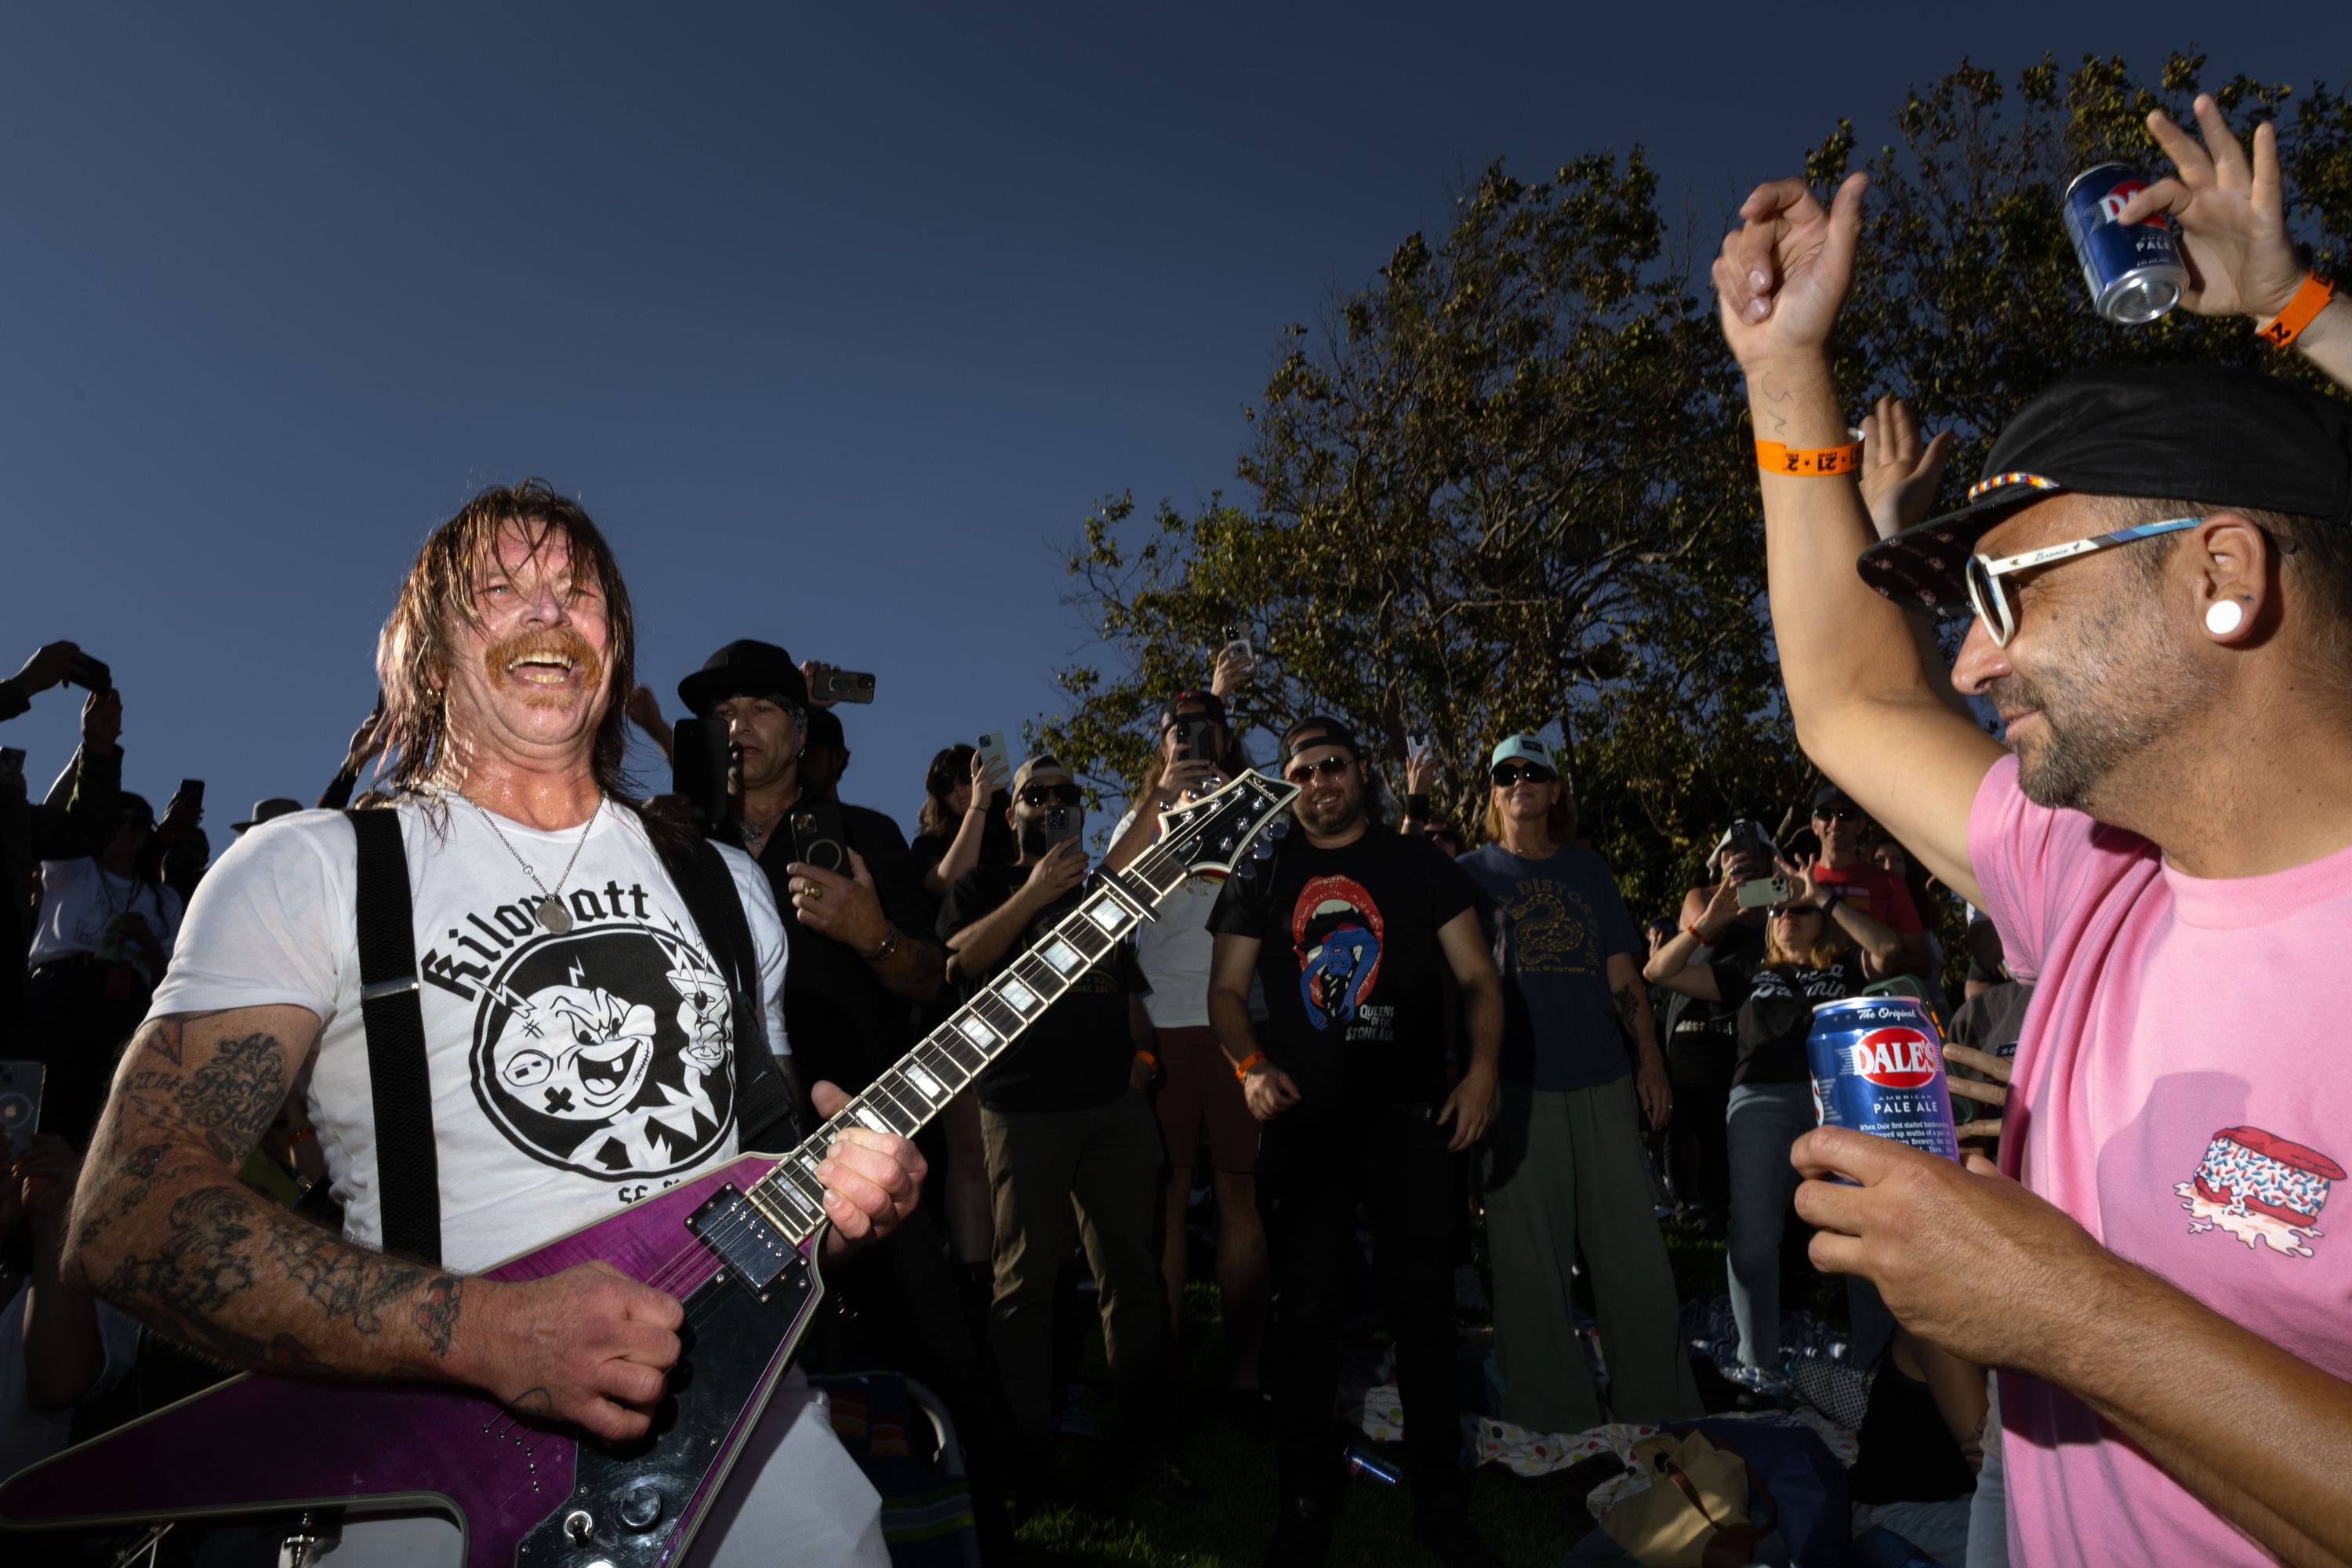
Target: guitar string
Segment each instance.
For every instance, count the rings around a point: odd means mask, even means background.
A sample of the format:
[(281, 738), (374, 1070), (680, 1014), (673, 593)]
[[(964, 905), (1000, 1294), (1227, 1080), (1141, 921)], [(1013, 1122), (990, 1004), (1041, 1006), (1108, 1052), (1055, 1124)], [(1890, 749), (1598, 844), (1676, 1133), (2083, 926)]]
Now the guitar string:
[[(659, 1289), (674, 1284), (683, 1284), (694, 1265), (703, 1260), (706, 1256), (715, 1254), (719, 1268), (729, 1267), (721, 1246), (761, 1227), (775, 1228), (756, 1207), (749, 1204), (747, 1192), (746, 1212), (735, 1219), (730, 1229), (715, 1227), (696, 1237), (696, 1241), (686, 1244), (649, 1272), (642, 1282)], [(1181, 858), (1175, 852), (1183, 834), (1177, 838), (1151, 847), (1129, 868), (1130, 874), (1143, 880), (1146, 889), (1152, 891), (1154, 905), (1176, 886), (1172, 881), (1168, 889), (1157, 888), (1158, 874), (1171, 868), (1166, 862), (1177, 862)], [(872, 1093), (870, 1085), (820, 1128), (820, 1133), (829, 1129), (835, 1134), (823, 1145), (828, 1151), (839, 1142), (841, 1134), (850, 1126), (860, 1125), (851, 1113)], [(521, 1425), (521, 1416), (500, 1406), (498, 1418), (484, 1429), (495, 1440), (509, 1434)], [(793, 1160), (812, 1152), (809, 1147), (817, 1135), (813, 1134), (786, 1157), (778, 1161), (751, 1184), (753, 1188), (775, 1177)], [(977, 1070), (965, 1070), (950, 1054), (942, 1049), (940, 1054), (966, 1077), (964, 1085), (949, 1092), (950, 1098), (968, 1088), (994, 1058), (994, 1052), (983, 1052), (982, 1067)], [(687, 1313), (682, 1327), (695, 1327), (706, 1322), (721, 1304), (715, 1297), (700, 1310)], [(1023, 1030), (1011, 1035), (999, 1034), (995, 1049), (1000, 1051), (1034, 1020), (1021, 1014), (1019, 1009), (998, 995), (997, 1000), (1023, 1019)], [(826, 1229), (823, 1218), (808, 1236), (795, 1239), (794, 1249), (796, 1253), (802, 1245), (822, 1245), (816, 1239)], [(918, 1131), (945, 1108), (943, 1103), (929, 1106), (929, 1113), (918, 1120), (914, 1130)], [(897, 1072), (903, 1079), (905, 1063), (914, 1058), (915, 1052), (911, 1051), (884, 1074)], [(1087, 961), (1080, 973), (1099, 962), (1109, 953), (1108, 948), (1105, 953)], [(1059, 937), (1072, 921), (1066, 921), (1055, 926), (1051, 935)], [(982, 987), (979, 994), (994, 994), (997, 983)], [(979, 1012), (973, 1003), (967, 1003), (961, 1011)], [(933, 1043), (933, 1037), (927, 1037), (917, 1047)], [(815, 1205), (816, 1212), (822, 1217), (824, 1211), (821, 1201)], [(1192, 875), (1192, 868), (1183, 867), (1183, 875)], [(944, 1025), (934, 1034), (945, 1033), (949, 1026)], [(1146, 860), (1163, 862), (1146, 867)], [(1073, 910), (1072, 921), (1084, 910)], [(1033, 956), (1034, 947), (1022, 957)], [(937, 1077), (936, 1072), (927, 1067), (926, 1071)], [(806, 1202), (805, 1194), (802, 1194), (802, 1201)], [(1070, 988), (1065, 984), (1064, 992)]]
[[(706, 1242), (706, 1247), (698, 1248), (689, 1242), (646, 1276), (644, 1282), (660, 1289), (682, 1283), (706, 1251), (719, 1251), (728, 1244), (763, 1226), (775, 1228), (755, 1205), (747, 1205), (749, 1211), (740, 1214), (730, 1223), (722, 1220), (721, 1225), (701, 1233), (698, 1238)], [(1158, 876), (1181, 859), (1176, 852), (1179, 843), (1191, 835), (1185, 834), (1164, 844), (1152, 846), (1130, 867), (1130, 873), (1143, 880), (1147, 889), (1153, 889), (1153, 904), (1169, 890), (1157, 888)], [(839, 1142), (841, 1134), (852, 1126), (863, 1125), (852, 1114), (862, 1102), (870, 1101), (873, 1090), (870, 1085), (824, 1125), (835, 1134), (823, 1144), (828, 1151)], [(754, 1187), (775, 1177), (776, 1173), (793, 1159), (812, 1152), (808, 1147), (812, 1137), (752, 1184)], [(927, 1106), (927, 1113), (917, 1120), (914, 1130), (918, 1131), (943, 1109), (943, 1104), (934, 1104), (918, 1089), (914, 1089)], [(794, 1238), (796, 1250), (799, 1244), (809, 1239), (824, 1228), (822, 1219), (824, 1212), (820, 1199), (812, 1205), (822, 1222), (808, 1237)], [(901, 1079), (905, 1079), (904, 1065), (915, 1056), (912, 1052), (877, 1079), (877, 1084), (890, 1073), (897, 1073)], [(1021, 1018), (1024, 1028), (1030, 1020), (999, 994), (996, 999)], [(965, 1085), (949, 1091), (950, 1095), (960, 1092), (979, 1076), (977, 1071), (967, 1071)], [(1000, 1050), (1018, 1035), (1003, 1035), (1000, 1030), (996, 1048)], [(996, 995), (994, 984), (982, 988), (982, 995)], [(981, 1016), (975, 1004), (967, 1004), (963, 1010)], [(960, 1071), (966, 1071), (942, 1050), (941, 1054)], [(1070, 921), (1056, 926), (1053, 934), (1059, 936)], [(993, 1058), (992, 1053), (983, 1059), (982, 1071)], [(1087, 968), (1101, 961), (1099, 956), (1087, 962)], [(887, 1120), (878, 1108), (874, 1111), (877, 1118)], [(689, 1317), (689, 1322), (699, 1321), (699, 1315)], [(805, 1194), (799, 1194), (803, 1202), (809, 1202)], [(923, 1044), (932, 1044), (932, 1038), (927, 1037)], [(1184, 867), (1184, 874), (1189, 875), (1192, 868)], [(915, 1089), (910, 1081), (904, 1087)]]
[[(681, 1283), (707, 1250), (718, 1251), (725, 1245), (761, 1227), (775, 1228), (754, 1205), (732, 1220), (702, 1233), (699, 1237), (708, 1244), (707, 1248), (699, 1248), (688, 1242), (646, 1277), (644, 1282), (660, 1288)], [(1158, 876), (1181, 858), (1176, 852), (1179, 845), (1190, 834), (1185, 834), (1164, 844), (1152, 846), (1130, 868), (1130, 873), (1144, 880), (1146, 888), (1154, 891), (1153, 904), (1169, 890), (1156, 888)], [(861, 1125), (852, 1114), (861, 1103), (870, 1100), (873, 1089), (869, 1086), (824, 1125), (835, 1134), (823, 1144), (828, 1151), (839, 1142), (841, 1134), (850, 1127)], [(813, 1136), (751, 1184), (755, 1187), (761, 1183), (774, 1178), (777, 1173), (795, 1158), (812, 1152), (807, 1145), (815, 1141)], [(927, 1113), (917, 1120), (914, 1130), (918, 1131), (938, 1114), (945, 1103), (934, 1104), (918, 1089), (914, 1089), (927, 1106)], [(960, 1092), (979, 1076), (978, 1071), (968, 1071), (954, 1062), (954, 1058), (942, 1051), (949, 1062), (965, 1074), (965, 1084), (949, 1092), (950, 1096)], [(911, 1053), (877, 1079), (877, 1084), (891, 1073), (897, 1073), (901, 1079), (905, 1079), (904, 1066), (916, 1053)], [(996, 999), (1021, 1019), (1024, 1029), (1030, 1020), (999, 994)], [(1000, 1050), (1018, 1035), (1003, 1035), (1000, 1029), (996, 1048)], [(820, 1199), (812, 1205), (821, 1220), (824, 1211)], [(995, 995), (996, 987), (992, 984), (982, 988), (981, 994)], [(1053, 935), (1060, 936), (1070, 921), (1055, 926)], [(967, 1004), (963, 1010), (980, 1016), (975, 1004)], [(795, 1238), (795, 1247), (817, 1234), (814, 1229), (808, 1237)], [(982, 1071), (994, 1057), (992, 1052), (982, 1060)], [(1099, 956), (1088, 961), (1086, 966), (1089, 968), (1102, 960)], [(923, 1044), (933, 1044), (932, 1037), (927, 1037)], [(882, 1111), (877, 1108), (874, 1113), (880, 1119)], [(809, 1202), (805, 1194), (799, 1194), (803, 1202)], [(1184, 874), (1189, 875), (1192, 868), (1184, 867)], [(914, 1089), (909, 1081), (905, 1087)], [(816, 1230), (824, 1229), (821, 1222)], [(1080, 911), (1073, 911), (1073, 919)]]

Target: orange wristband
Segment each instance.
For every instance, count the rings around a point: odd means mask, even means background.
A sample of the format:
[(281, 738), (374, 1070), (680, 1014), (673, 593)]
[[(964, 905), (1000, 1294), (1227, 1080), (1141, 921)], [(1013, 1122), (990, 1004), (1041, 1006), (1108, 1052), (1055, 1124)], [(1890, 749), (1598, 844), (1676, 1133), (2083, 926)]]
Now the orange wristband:
[(1243, 1059), (1234, 1068), (1235, 1076), (1238, 1080), (1244, 1080), (1254, 1067), (1268, 1061), (1268, 1058), (1262, 1052), (1254, 1052)]
[(1684, 928), (1684, 933), (1691, 936), (1702, 945), (1706, 945), (1706, 940), (1696, 922)]
[(1135, 1053), (1136, 1057), (1145, 1061), (1154, 1073), (1160, 1069), (1160, 1059), (1151, 1052), (1137, 1048)]
[(2267, 324), (2257, 330), (2257, 334), (2275, 347), (2284, 348), (2289, 345), (2325, 308), (2332, 298), (2334, 287), (2332, 280), (2312, 271), (2307, 275), (2286, 307)]
[(1761, 470), (1795, 477), (1823, 477), (1857, 471), (1860, 466), (1863, 444), (1857, 442), (1835, 447), (1813, 449), (1790, 448), (1780, 443), (1759, 439), (1755, 444), (1759, 466)]

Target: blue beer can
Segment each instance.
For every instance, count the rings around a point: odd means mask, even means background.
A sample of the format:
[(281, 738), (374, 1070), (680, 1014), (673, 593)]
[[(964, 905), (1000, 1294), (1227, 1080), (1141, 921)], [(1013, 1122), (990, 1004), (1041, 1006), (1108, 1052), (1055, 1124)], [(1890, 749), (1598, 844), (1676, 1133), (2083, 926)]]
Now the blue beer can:
[(2117, 162), (2088, 169), (2071, 183), (2062, 201), (2063, 218), (2096, 310), (2103, 318), (2123, 324), (2141, 324), (2174, 310), (2189, 279), (2170, 221), (2160, 215), (2149, 222), (2126, 226), (2116, 220), (2129, 198), (2150, 184), (2143, 173)]
[(1807, 1046), (1818, 1122), (1904, 1142), (1932, 1154), (1957, 1161), (1959, 1157), (1938, 1027), (1924, 1002), (1898, 995), (1856, 997), (1816, 1005)]

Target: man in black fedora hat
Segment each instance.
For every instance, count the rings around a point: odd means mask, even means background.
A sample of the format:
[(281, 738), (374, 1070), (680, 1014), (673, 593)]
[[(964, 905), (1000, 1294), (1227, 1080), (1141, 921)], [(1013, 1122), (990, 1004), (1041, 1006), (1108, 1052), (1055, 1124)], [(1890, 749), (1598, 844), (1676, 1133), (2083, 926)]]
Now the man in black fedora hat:
[(299, 801), (289, 797), (268, 797), (255, 801), (249, 819), (231, 824), (234, 832), (241, 837), (251, 829), (268, 822), (300, 812), (306, 809)]
[[(2322, 1212), (2351, 1154), (2352, 1068), (2327, 983), (2352, 932), (2352, 408), (2279, 374), (2188, 364), (2083, 369), (2032, 398), (2000, 433), (1962, 506), (1879, 542), (1853, 479), (1857, 458), (1826, 345), (1853, 277), (1865, 176), (1854, 175), (1826, 207), (1797, 179), (1759, 187), (1714, 268), (1726, 338), (1745, 372), (1759, 452), (1773, 625), (1797, 736), (1823, 771), (2000, 928), (2012, 972), (2037, 984), (2015, 1056), (1998, 1168), (1827, 1127), (1794, 1145), (1818, 1264), (1874, 1279), (1898, 1321), (1948, 1353), (1999, 1369), (1999, 1448), (2012, 1559), (2032, 1563), (2352, 1562), (2352, 1247)], [(2150, 122), (2179, 170), (2124, 208), (2177, 216), (2190, 266), (2188, 309), (2247, 316), (2261, 337), (2352, 378), (2352, 310), (2300, 262), (2287, 230), (2275, 134), (2258, 129), (2251, 164), (2210, 98), (2198, 100), (2203, 146), (2158, 114)], [(1998, 710), (2006, 747), (1945, 704), (1904, 608), (1974, 612), (1948, 682)]]
[[(835, 802), (803, 765), (812, 728), (807, 677), (783, 647), (751, 638), (726, 644), (677, 686), (680, 699), (696, 717), (729, 727), (730, 825), (706, 825), (723, 835), (730, 827), (767, 874), (789, 935), (783, 1011), (795, 1064), (804, 1080), (824, 1078), (857, 1093), (910, 1046), (909, 1006), (937, 995), (945, 968), (918, 868), (896, 822), (877, 811)], [(985, 1549), (992, 1560), (1013, 1551), (1000, 1500), (1005, 1492), (982, 1365), (929, 1215), (919, 1208), (890, 1238), (833, 1270), (828, 1280), (839, 1312), (811, 1331), (810, 1354), (848, 1369), (884, 1359), (940, 1392), (965, 1439)], [(836, 870), (814, 864), (836, 833), (846, 858)]]

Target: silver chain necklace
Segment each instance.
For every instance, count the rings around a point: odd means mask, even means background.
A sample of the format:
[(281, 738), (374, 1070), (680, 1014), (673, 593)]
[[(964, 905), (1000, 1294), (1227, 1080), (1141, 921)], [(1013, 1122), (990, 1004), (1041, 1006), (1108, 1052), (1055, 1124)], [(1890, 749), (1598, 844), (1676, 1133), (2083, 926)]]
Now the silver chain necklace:
[(575, 922), (560, 898), (560, 890), (569, 878), (604, 804), (603, 796), (584, 826), (554, 890), (551, 890), (498, 826), (494, 816), (461, 792), (460, 796), (478, 812), (492, 832), (539, 889), (543, 900), (533, 911), (540, 926), (554, 934), (567, 933)]

